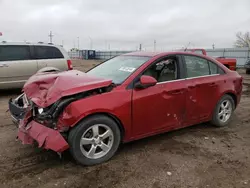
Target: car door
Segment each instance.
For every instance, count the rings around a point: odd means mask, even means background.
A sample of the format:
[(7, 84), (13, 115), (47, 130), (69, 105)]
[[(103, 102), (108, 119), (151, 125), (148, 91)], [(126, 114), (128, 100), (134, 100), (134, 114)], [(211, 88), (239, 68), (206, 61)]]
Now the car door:
[(45, 46), (34, 46), (35, 57), (37, 60), (38, 66), (38, 70), (45, 67), (54, 67), (59, 69), (63, 71), (66, 70), (68, 70), (67, 61), (64, 57), (64, 56), (59, 49), (53, 46), (49, 46), (43, 45)]
[[(144, 71), (141, 75), (146, 75), (154, 77), (158, 81), (156, 85), (145, 89), (138, 89), (134, 88), (132, 96), (132, 113), (133, 135), (136, 136), (143, 135), (147, 135), (158, 131), (177, 128), (182, 124), (183, 118), (185, 114), (186, 87), (183, 78), (182, 80), (180, 59), (179, 56), (174, 56), (172, 57), (167, 57), (158, 61), (154, 63)], [(164, 68), (160, 67), (165, 63), (169, 63), (168, 65), (164, 65)], [(167, 61), (171, 59), (175, 60), (172, 63)], [(137, 82), (138, 80), (134, 81)]]
[(187, 99), (186, 104), (187, 108), (186, 119), (187, 125), (194, 124), (208, 120), (209, 117), (213, 111), (219, 97), (219, 85), (221, 85), (223, 81), (221, 74), (223, 74), (223, 70), (219, 68), (216, 64), (204, 58), (199, 57), (191, 55), (185, 55), (183, 56), (186, 68), (186, 72), (187, 94)]
[[(7, 62), (5, 61), (7, 60), (3, 60), (2, 53), (1, 55), (2, 50), (0, 45), (0, 84), (2, 84), (7, 81), (8, 76), (7, 76), (6, 72), (7, 72), (6, 70), (8, 66)], [(1, 89), (1, 85), (0, 87)]]
[(0, 48), (0, 84), (5, 88), (17, 87), (21, 87), (30, 76), (37, 72), (37, 61), (32, 59), (30, 51), (30, 47), (27, 45), (1, 45)]

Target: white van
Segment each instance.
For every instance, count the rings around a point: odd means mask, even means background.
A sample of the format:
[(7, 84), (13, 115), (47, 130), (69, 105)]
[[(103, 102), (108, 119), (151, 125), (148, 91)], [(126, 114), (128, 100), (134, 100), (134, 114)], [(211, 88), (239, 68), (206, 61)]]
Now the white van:
[(27, 79), (38, 71), (47, 67), (53, 67), (58, 69), (61, 71), (69, 70), (73, 69), (72, 64), (67, 52), (62, 47), (51, 44), (38, 43), (34, 44), (26, 43), (16, 43), (0, 42), (0, 89), (22, 88)]

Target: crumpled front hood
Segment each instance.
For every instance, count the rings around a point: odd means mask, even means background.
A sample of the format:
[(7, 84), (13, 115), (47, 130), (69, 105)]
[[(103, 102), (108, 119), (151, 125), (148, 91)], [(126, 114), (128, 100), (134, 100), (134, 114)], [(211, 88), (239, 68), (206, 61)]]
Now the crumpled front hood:
[(112, 83), (112, 80), (93, 77), (86, 74), (86, 73), (76, 70), (70, 70), (72, 71), (67, 71), (56, 73), (57, 72), (38, 73), (30, 77), (23, 87), (23, 91), (29, 99), (31, 99), (34, 103), (40, 107), (44, 108), (52, 104), (61, 98), (67, 96), (90, 90), (108, 86)]

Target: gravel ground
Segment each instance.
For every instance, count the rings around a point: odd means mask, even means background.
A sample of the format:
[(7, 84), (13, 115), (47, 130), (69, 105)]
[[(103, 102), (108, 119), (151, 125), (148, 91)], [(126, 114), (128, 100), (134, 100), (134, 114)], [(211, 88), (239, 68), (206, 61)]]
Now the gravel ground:
[[(249, 114), (250, 110), (250, 76), (245, 75), (242, 70), (241, 73), (244, 77), (244, 90), (241, 102), (236, 111), (232, 121), (228, 127), (222, 128), (216, 128), (207, 123), (194, 126), (129, 143), (121, 146), (117, 154), (108, 162), (97, 166), (87, 167), (83, 167), (76, 164), (67, 151), (60, 160), (56, 153), (40, 149), (27, 145), (23, 145), (15, 139), (17, 131), (11, 120), (7, 111), (7, 102), (10, 97), (17, 96), (20, 92), (19, 90), (11, 91), (0, 91), (0, 183), (0, 188), (11, 187), (37, 187), (47, 188), (52, 187), (89, 187), (93, 188), (100, 187), (117, 187), (121, 188), (144, 187), (149, 187), (156, 188), (163, 187), (180, 188), (195, 187), (204, 188), (208, 187), (213, 188), (221, 187), (226, 188), (231, 188), (250, 187), (250, 133), (249, 122), (250, 118)], [(74, 61), (75, 68), (85, 71), (97, 62), (92, 61)]]

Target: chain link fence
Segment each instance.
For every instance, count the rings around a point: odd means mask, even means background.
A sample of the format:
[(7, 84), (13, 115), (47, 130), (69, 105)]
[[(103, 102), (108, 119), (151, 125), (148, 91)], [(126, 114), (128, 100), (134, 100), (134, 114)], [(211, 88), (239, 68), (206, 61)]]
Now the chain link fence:
[[(237, 67), (243, 67), (245, 63), (250, 57), (250, 49), (248, 48), (222, 48), (218, 49), (206, 49), (208, 56), (215, 57), (235, 58), (237, 59)], [(104, 60), (109, 59), (116, 56), (131, 52), (132, 51), (95, 51), (95, 59), (99, 59)], [(69, 56), (73, 59), (84, 59), (84, 55), (80, 52), (76, 51), (77, 52), (69, 52)]]

